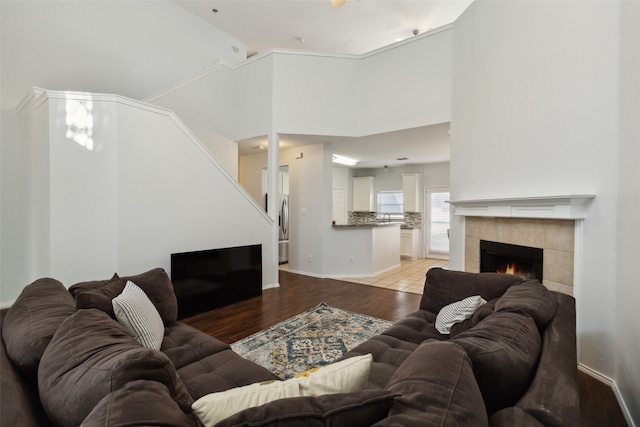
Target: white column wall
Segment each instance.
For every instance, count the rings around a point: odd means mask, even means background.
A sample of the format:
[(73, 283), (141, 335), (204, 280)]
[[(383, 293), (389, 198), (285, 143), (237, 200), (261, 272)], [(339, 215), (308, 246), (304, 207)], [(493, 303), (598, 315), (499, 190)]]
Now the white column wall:
[[(610, 377), (614, 372), (611, 351), (615, 343), (616, 236), (618, 148), (619, 28), (619, 4), (611, 2), (536, 2), (485, 1), (473, 3), (455, 23), (453, 38), (453, 93), (451, 143), (451, 190), (453, 199), (491, 198), (564, 194), (596, 194), (583, 228), (583, 258), (577, 261), (576, 278), (577, 315), (580, 362)], [(463, 221), (456, 217), (452, 224), (452, 254), (451, 267), (461, 269), (464, 258)]]
[(15, 233), (20, 246), (4, 252), (2, 269), (14, 269), (20, 274), (18, 283), (3, 282), (2, 291), (3, 301), (15, 298), (23, 286), (42, 276), (49, 270), (51, 262), (50, 252), (51, 242), (50, 238), (51, 210), (49, 203), (50, 184), (49, 179), (50, 168), (49, 163), (50, 149), (47, 143), (49, 132), (49, 103), (37, 105), (37, 100), (33, 98), (21, 113), (20, 130), (24, 143), (19, 146), (18, 180), (13, 182), (13, 189), (18, 196), (14, 206), (17, 217), (27, 225), (23, 228), (15, 227), (11, 230), (3, 230), (3, 234), (7, 232)]
[[(303, 158), (294, 159), (289, 162), (290, 192), (289, 216), (290, 220), (290, 237), (289, 268), (294, 271), (299, 271), (318, 276), (323, 275), (323, 266), (324, 234), (327, 228), (331, 228), (331, 200), (327, 201), (327, 196), (331, 198), (330, 183), (331, 175), (329, 158), (329, 165), (323, 143), (301, 147), (297, 150), (298, 154), (303, 153)], [(329, 184), (327, 185), (327, 167)], [(326, 210), (330, 219), (327, 220)]]
[(66, 98), (49, 98), (49, 138), (42, 141), (50, 148), (49, 164), (50, 170), (49, 174), (50, 238), (50, 269), (46, 274), (61, 281), (67, 286), (79, 281), (110, 278), (118, 268), (118, 179), (118, 112), (116, 103), (93, 100), (93, 149), (89, 150), (67, 137), (66, 113)]

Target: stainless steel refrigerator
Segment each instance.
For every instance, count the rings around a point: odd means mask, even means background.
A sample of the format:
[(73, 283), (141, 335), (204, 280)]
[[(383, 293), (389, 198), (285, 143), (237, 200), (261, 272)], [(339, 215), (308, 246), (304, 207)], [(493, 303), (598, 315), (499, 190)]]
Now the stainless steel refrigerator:
[(278, 194), (279, 206), (279, 233), (278, 254), (279, 264), (283, 264), (288, 262), (289, 242), (289, 195), (285, 194)]

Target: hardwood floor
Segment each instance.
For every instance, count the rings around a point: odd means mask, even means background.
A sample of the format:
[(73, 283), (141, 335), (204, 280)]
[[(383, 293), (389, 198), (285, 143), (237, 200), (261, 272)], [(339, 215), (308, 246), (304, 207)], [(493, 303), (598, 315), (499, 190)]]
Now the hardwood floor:
[[(329, 279), (322, 279), (280, 271), (280, 288), (266, 289), (261, 296), (180, 320), (227, 343), (234, 342), (313, 307), (323, 301), (332, 306), (388, 320), (395, 321), (418, 309), (421, 295), (407, 292)], [(579, 378), (581, 413), (581, 425), (589, 427), (618, 426), (627, 426), (624, 416), (610, 387), (594, 378), (579, 371)]]

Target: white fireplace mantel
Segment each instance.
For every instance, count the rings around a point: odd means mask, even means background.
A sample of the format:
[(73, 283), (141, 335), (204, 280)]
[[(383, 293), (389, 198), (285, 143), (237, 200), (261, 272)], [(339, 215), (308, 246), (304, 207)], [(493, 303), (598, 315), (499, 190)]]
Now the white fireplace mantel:
[(454, 215), (461, 216), (490, 217), (525, 218), (550, 219), (565, 219), (572, 220), (585, 219), (589, 205), (596, 195), (563, 195), (559, 196), (526, 197), (516, 198), (481, 199), (465, 200), (453, 200), (449, 202), (454, 208)]

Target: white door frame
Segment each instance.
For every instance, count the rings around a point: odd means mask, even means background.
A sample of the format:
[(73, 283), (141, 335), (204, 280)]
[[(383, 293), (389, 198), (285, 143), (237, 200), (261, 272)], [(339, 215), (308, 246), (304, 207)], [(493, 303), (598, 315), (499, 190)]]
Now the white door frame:
[(422, 224), (423, 234), (422, 232), (423, 244), (422, 251), (425, 258), (449, 259), (449, 253), (437, 252), (431, 253), (429, 249), (430, 237), (430, 223), (429, 219), (430, 213), (429, 205), (430, 193), (435, 192), (451, 192), (449, 187), (425, 187), (423, 189), (423, 209)]

